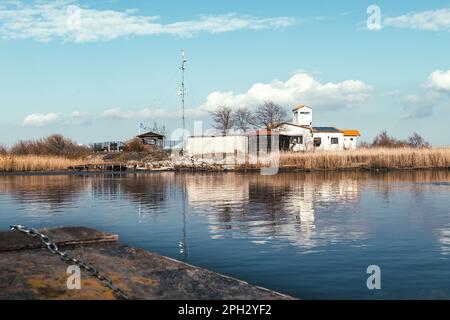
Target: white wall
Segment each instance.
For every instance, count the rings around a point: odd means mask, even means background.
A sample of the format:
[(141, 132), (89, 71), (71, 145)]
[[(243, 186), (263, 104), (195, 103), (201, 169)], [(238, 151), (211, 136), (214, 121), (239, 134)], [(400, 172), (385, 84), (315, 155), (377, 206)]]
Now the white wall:
[(188, 138), (186, 149), (190, 157), (191, 156), (198, 156), (210, 154), (215, 154), (219, 155), (224, 153), (229, 154), (234, 154), (236, 150), (239, 154), (246, 154), (248, 151), (248, 137), (244, 136), (225, 136), (223, 137), (192, 137)]
[(344, 149), (349, 150), (353, 150), (357, 148), (357, 141), (358, 137), (349, 136), (345, 136), (344, 139)]
[[(314, 133), (313, 132), (313, 137), (316, 138), (321, 138), (321, 146), (316, 148), (314, 149), (316, 150), (331, 151), (340, 151), (344, 150), (344, 137), (342, 133), (322, 132)], [(331, 144), (331, 138), (338, 138), (338, 144)]]
[(297, 125), (313, 126), (312, 125), (312, 109), (308, 107), (303, 107), (303, 108), (296, 110), (293, 111), (294, 116), (293, 117), (293, 123)]

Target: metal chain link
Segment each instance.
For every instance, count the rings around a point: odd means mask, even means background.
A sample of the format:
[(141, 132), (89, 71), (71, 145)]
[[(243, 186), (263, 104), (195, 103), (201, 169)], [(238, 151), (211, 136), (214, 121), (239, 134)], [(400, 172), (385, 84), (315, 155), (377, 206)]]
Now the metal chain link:
[(109, 277), (105, 275), (100, 273), (97, 269), (83, 262), (68, 255), (67, 253), (60, 251), (58, 247), (55, 242), (51, 241), (47, 235), (41, 233), (35, 229), (31, 228), (21, 225), (13, 225), (9, 227), (13, 231), (18, 231), (26, 234), (34, 238), (38, 237), (41, 241), (47, 248), (50, 252), (60, 257), (60, 259), (68, 263), (72, 263), (87, 271), (90, 275), (96, 278), (106, 287), (110, 288), (115, 296), (120, 299), (127, 300), (129, 299), (125, 292), (121, 289), (115, 286), (112, 281)]

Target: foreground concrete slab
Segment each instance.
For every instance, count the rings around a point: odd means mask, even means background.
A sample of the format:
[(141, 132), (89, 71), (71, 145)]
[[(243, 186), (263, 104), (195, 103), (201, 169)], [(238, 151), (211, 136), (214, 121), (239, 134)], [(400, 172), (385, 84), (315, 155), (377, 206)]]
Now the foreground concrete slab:
[[(114, 284), (125, 292), (130, 299), (138, 299), (153, 300), (157, 299), (172, 300), (184, 299), (191, 300), (235, 300), (267, 300), (292, 299), (294, 298), (266, 289), (251, 285), (245, 282), (159, 255), (118, 243), (118, 236), (83, 227), (71, 227), (73, 228), (43, 229), (38, 231), (49, 235), (61, 250), (78, 259), (93, 266), (112, 279)], [(70, 274), (66, 273), (68, 265), (46, 249), (39, 240), (15, 231), (0, 233), (0, 299), (86, 299), (103, 300), (116, 299), (111, 290), (105, 287), (96, 279), (83, 270), (81, 274), (81, 290), (70, 290), (66, 287)]]

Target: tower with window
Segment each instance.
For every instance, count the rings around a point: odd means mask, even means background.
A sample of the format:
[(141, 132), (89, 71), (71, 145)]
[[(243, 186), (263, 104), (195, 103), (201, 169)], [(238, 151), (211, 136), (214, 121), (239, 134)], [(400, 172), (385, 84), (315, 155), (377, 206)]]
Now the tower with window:
[(298, 105), (300, 106), (296, 106), (293, 110), (293, 122), (295, 125), (312, 127), (312, 108), (309, 107), (304, 105)]

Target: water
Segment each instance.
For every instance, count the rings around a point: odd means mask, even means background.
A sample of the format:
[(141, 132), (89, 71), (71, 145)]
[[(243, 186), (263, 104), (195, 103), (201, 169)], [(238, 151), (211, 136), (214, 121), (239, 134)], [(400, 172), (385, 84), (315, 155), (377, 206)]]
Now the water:
[[(35, 227), (83, 225), (119, 234), (122, 242), (184, 261), (304, 299), (450, 299), (450, 171), (425, 171), (427, 172), (367, 173), (284, 173), (274, 176), (262, 176), (258, 174), (198, 174), (169, 173), (114, 175), (40, 176), (0, 176), (0, 229), (6, 230), (10, 224), (23, 224)], [(368, 265), (378, 265), (381, 269), (382, 290), (369, 291), (366, 285)]]

